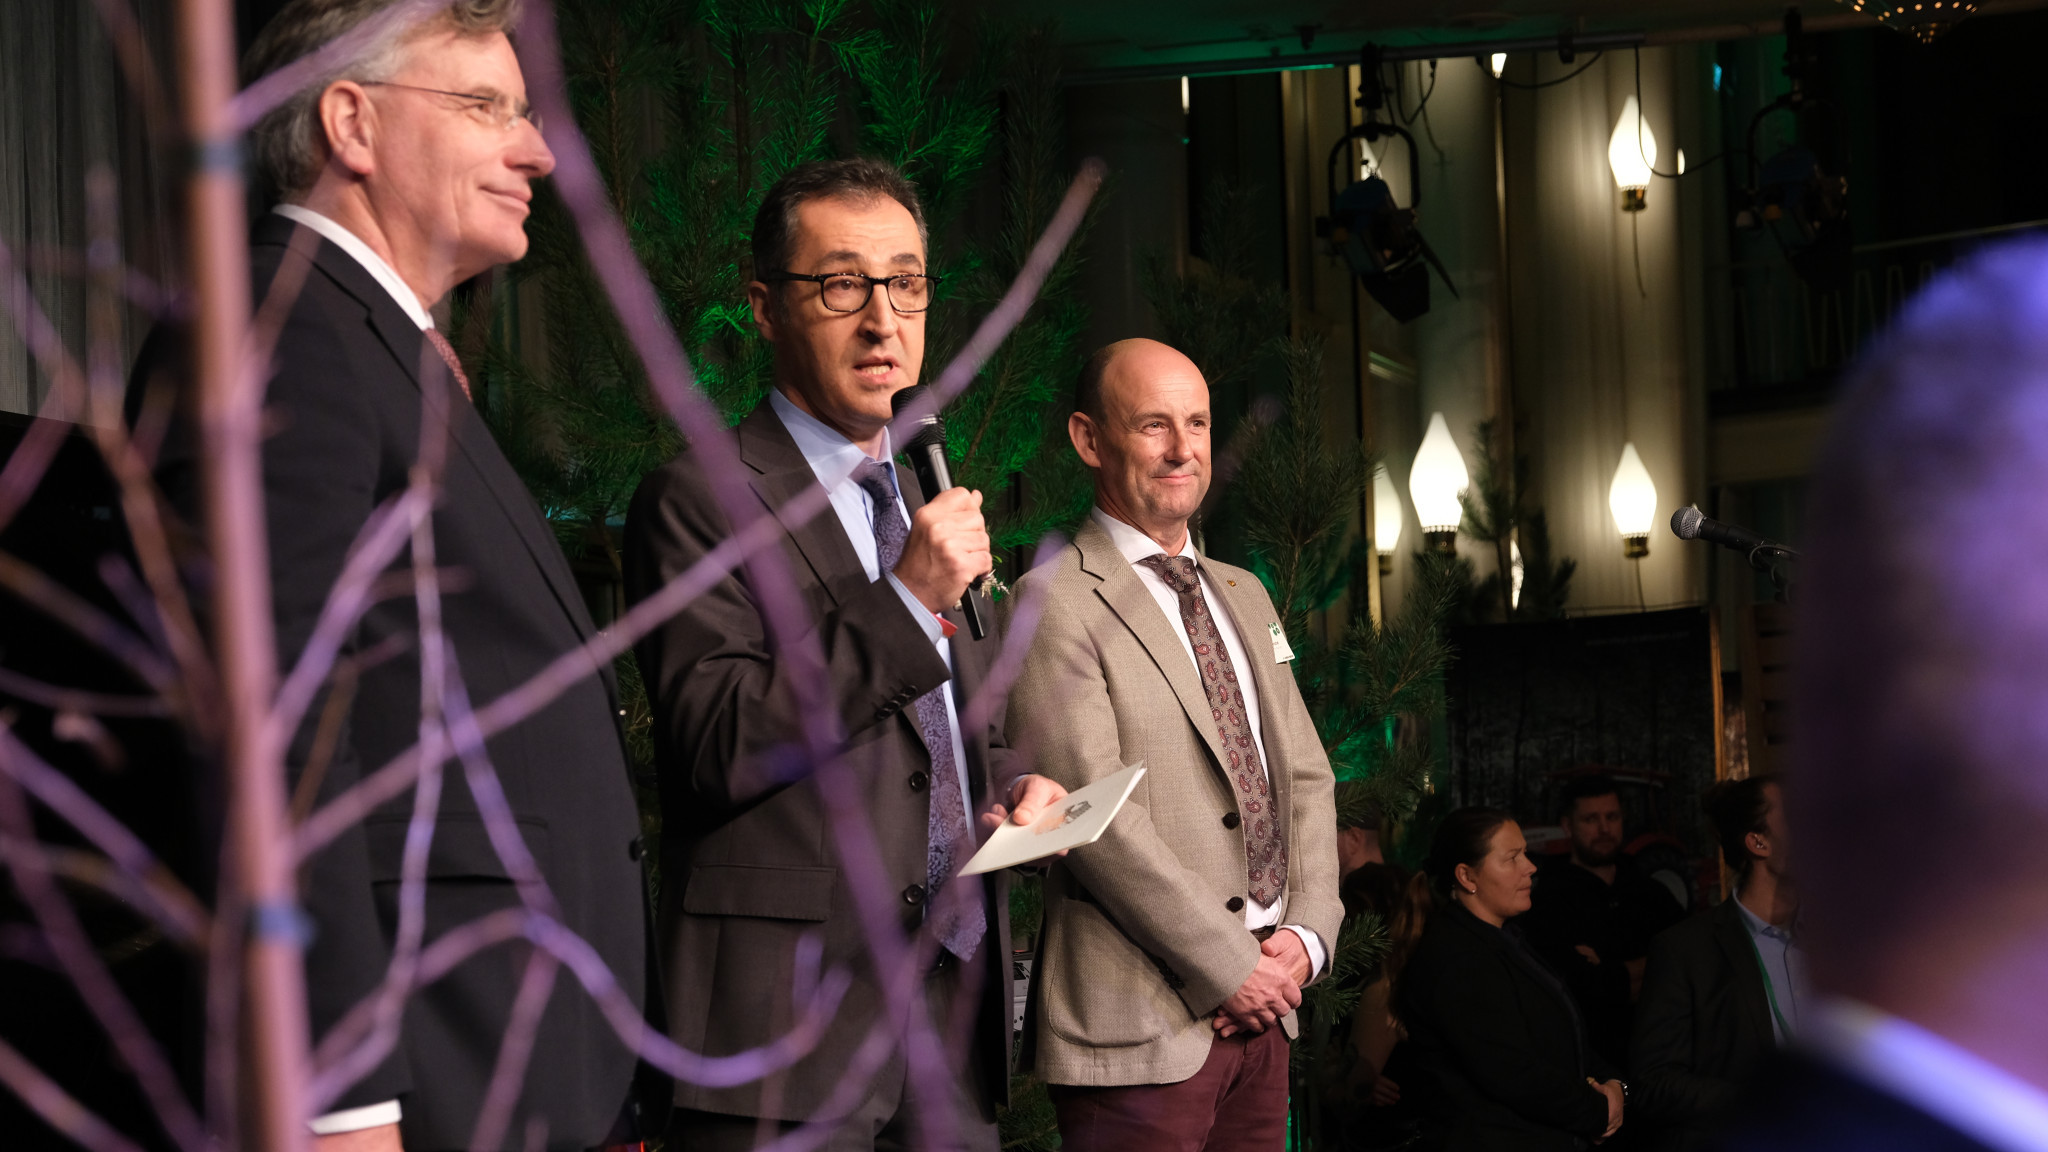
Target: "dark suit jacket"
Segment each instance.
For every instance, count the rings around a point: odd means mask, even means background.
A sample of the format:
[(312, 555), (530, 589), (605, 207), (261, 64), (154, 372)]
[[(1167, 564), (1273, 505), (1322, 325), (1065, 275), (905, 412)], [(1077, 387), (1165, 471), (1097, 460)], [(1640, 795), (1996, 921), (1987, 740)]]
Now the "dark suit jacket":
[(1723, 1152), (1994, 1152), (1991, 1148), (1911, 1105), (1854, 1076), (1812, 1058), (1788, 1052), (1771, 1058), (1727, 1133), (1708, 1145)]
[[(823, 964), (848, 966), (856, 981), (818, 1047), (766, 1090), (758, 1083), (729, 1088), (677, 1085), (678, 1105), (714, 1112), (804, 1120), (829, 1096), (884, 1005), (819, 787), (803, 776), (799, 721), (787, 666), (773, 658), (748, 575), (742, 569), (712, 587), (640, 643), (637, 652), (652, 704), (664, 812), (662, 893), (658, 930), (677, 1043), (720, 1055), (767, 1043), (789, 1028), (798, 942), (822, 934)], [(783, 551), (827, 662), (827, 693), (846, 734), (844, 758), (858, 780), (906, 929), (920, 925), (927, 864), (930, 760), (913, 706), (916, 698), (948, 681), (945, 662), (887, 580), (871, 581), (830, 505), (805, 523), (784, 525)], [(629, 511), (625, 548), (627, 598), (641, 602), (730, 535), (729, 522), (689, 453), (644, 478)], [(968, 974), (980, 984), (976, 1033), (988, 1101), (1006, 1100), (1011, 1007), (1006, 881), (995, 873), (983, 887), (992, 922)], [(735, 429), (750, 491), (767, 509), (778, 509), (818, 483), (808, 461), (765, 401)], [(962, 733), (974, 806), (979, 810), (1020, 771), (1002, 740), (1003, 708), (986, 728)], [(951, 644), (960, 710), (985, 679), (1000, 639), (972, 640), (957, 613), (947, 613), (960, 629)], [(916, 482), (899, 469), (903, 497), (912, 512), (922, 504)]]
[(1614, 1074), (1587, 1044), (1562, 983), (1538, 969), (1533, 953), (1517, 948), (1505, 935), (1451, 901), (1433, 914), (1416, 951), (1404, 968), (1397, 996), (1419, 1073), (1418, 1104), (1430, 1137), (1452, 1152), (1570, 1150), (1602, 1135), (1607, 1125), (1607, 1099), (1585, 1082), (1588, 1076), (1604, 1081)]
[[(310, 634), (355, 537), (375, 508), (405, 488), (419, 445), (424, 384), (438, 383), (453, 414), (453, 439), (433, 520), (437, 567), (450, 574), (441, 608), (447, 645), (471, 700), (479, 707), (517, 686), (594, 633), (591, 621), (550, 527), (475, 412), (444, 371), (421, 374), (434, 354), (403, 310), (356, 260), (322, 240), (279, 337), (265, 403), (274, 427), (262, 454), (275, 622), (282, 669), (290, 668)], [(637, 815), (609, 671), (580, 682), (544, 709), (486, 744), (506, 798), (570, 928), (593, 945), (637, 1005), (647, 1002), (651, 981)], [(397, 1050), (332, 1106), (343, 1109), (399, 1097), (408, 1149), (467, 1148), (529, 950), (511, 945), (483, 952), (411, 998)], [(413, 798), (409, 791), (317, 854), (304, 870), (303, 898), (316, 932), (305, 963), (312, 1024), (316, 1038), (381, 981), (396, 927), (401, 855)], [(636, 1061), (573, 979), (558, 978), (539, 1030), (522, 1100), (505, 1139), (521, 1147), (530, 1117), (544, 1119), (550, 1148), (584, 1148), (602, 1142), (632, 1100)], [(417, 741), (420, 687), (418, 622), (410, 595), (380, 600), (349, 637), (346, 653), (361, 653), (389, 641), (400, 647), (361, 672), (319, 791), (330, 798)], [(450, 766), (427, 868), (426, 938), (518, 901), (460, 771)], [(197, 521), (198, 460), (187, 425), (167, 441), (158, 474), (174, 503)], [(252, 240), (253, 285), (258, 302), (288, 256), (294, 223), (272, 214), (258, 222)], [(153, 381), (183, 375), (175, 340), (161, 333), (145, 351), (130, 398), (132, 412)], [(288, 758), (295, 778), (306, 761), (324, 701), (316, 703)], [(665, 1110), (666, 1091), (647, 1096)]]
[(1634, 1025), (1630, 1113), (1660, 1131), (1658, 1148), (1689, 1149), (1699, 1147), (1706, 1132), (1731, 1114), (1742, 1085), (1758, 1073), (1776, 1049), (1765, 988), (1751, 941), (1737, 904), (1731, 899), (1659, 935), (1652, 943)]

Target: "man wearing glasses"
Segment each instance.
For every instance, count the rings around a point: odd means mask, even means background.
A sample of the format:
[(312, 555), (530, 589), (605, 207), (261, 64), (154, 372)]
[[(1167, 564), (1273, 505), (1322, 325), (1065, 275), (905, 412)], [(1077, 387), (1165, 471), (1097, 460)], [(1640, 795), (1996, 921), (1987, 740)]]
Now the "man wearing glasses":
[[(818, 965), (848, 969), (855, 981), (814, 1051), (784, 1074), (732, 1088), (677, 1084), (675, 1140), (693, 1152), (751, 1149), (758, 1138), (812, 1118), (833, 1122), (831, 1149), (908, 1147), (923, 1120), (938, 1120), (956, 1148), (996, 1149), (993, 1106), (1007, 1091), (1011, 996), (1005, 883), (999, 878), (953, 879), (976, 845), (972, 827), (1032, 819), (1065, 790), (1025, 771), (1004, 743), (1001, 700), (970, 730), (963, 721), (999, 650), (998, 636), (972, 641), (955, 606), (992, 564), (980, 493), (953, 488), (927, 504), (892, 463), (891, 396), (919, 379), (932, 289), (921, 208), (913, 187), (886, 163), (849, 160), (801, 165), (771, 187), (756, 217), (749, 298), (757, 328), (774, 350), (774, 390), (735, 429), (750, 499), (775, 512), (822, 487), (830, 503), (802, 519), (783, 514), (779, 556), (799, 594), (798, 619), (772, 621), (751, 575), (738, 569), (648, 636), (636, 650), (652, 705), (664, 817), (659, 935), (674, 1038), (685, 1047), (720, 1055), (771, 1042), (795, 1020)], [(645, 479), (629, 510), (624, 553), (628, 599), (644, 600), (732, 535), (729, 519), (688, 452)], [(894, 931), (909, 932), (916, 950), (909, 970), (883, 974), (872, 961), (835, 817), (859, 819), (877, 850)], [(835, 771), (860, 798), (856, 811), (831, 808), (801, 739), (806, 721), (793, 680), (806, 675), (837, 741)], [(886, 983), (913, 999), (944, 1045), (906, 1058), (906, 1023), (889, 1016)], [(823, 675), (793, 667), (775, 651), (772, 635), (818, 645)]]
[[(315, 700), (286, 758), (296, 787), (325, 803), (421, 739), (422, 677), (445, 668), (439, 696), (486, 705), (595, 635), (577, 585), (547, 523), (470, 403), (468, 377), (429, 312), (458, 283), (525, 254), (531, 184), (555, 164), (527, 110), (522, 72), (506, 33), (518, 22), (517, 0), (449, 0), (411, 23), (390, 21), (262, 119), (247, 138), (254, 171), (279, 206), (254, 223), (251, 286), (266, 318), (282, 308), (268, 379), (262, 468), (279, 668), (293, 668), (366, 521), (407, 489), (416, 460), (440, 459), (431, 526), (440, 583), (438, 649), (422, 624), (403, 555), (386, 575), (405, 591), (381, 594), (343, 641), (333, 692)], [(593, 1147), (631, 1142), (666, 1123), (666, 1080), (636, 1076), (637, 1061), (574, 978), (529, 983), (528, 946), (489, 948), (408, 997), (393, 1037), (348, 1046), (359, 1076), (314, 1104), (319, 1152)], [(637, 817), (610, 670), (588, 674), (542, 711), (485, 742), (488, 761), (560, 922), (590, 943), (636, 1006), (655, 997)], [(380, 989), (403, 941), (431, 945), (450, 929), (522, 902), (460, 767), (448, 764), (432, 837), (424, 846), (424, 906), (402, 899), (413, 791), (387, 802), (304, 862), (301, 893), (311, 932), (304, 968), (315, 1043)], [(252, 45), (246, 71), (264, 77), (389, 14), (397, 0), (293, 0)], [(543, 1005), (526, 1072), (492, 1130), (479, 1126), (514, 1004), (538, 995)], [(197, 523), (200, 449), (186, 425), (174, 425), (160, 458), (160, 478), (171, 501)], [(138, 370), (130, 410), (146, 425), (183, 371), (177, 349), (158, 334)]]

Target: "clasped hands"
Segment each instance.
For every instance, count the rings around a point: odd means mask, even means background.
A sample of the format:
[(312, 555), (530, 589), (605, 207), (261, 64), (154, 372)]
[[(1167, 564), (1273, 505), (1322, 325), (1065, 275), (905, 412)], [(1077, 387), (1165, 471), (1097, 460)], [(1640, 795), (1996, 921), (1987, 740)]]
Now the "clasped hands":
[(1301, 1004), (1301, 987), (1311, 976), (1310, 958), (1299, 936), (1293, 930), (1281, 929), (1260, 944), (1261, 957), (1253, 972), (1233, 995), (1212, 1013), (1212, 1024), (1220, 1037), (1230, 1037), (1242, 1031), (1260, 1035)]

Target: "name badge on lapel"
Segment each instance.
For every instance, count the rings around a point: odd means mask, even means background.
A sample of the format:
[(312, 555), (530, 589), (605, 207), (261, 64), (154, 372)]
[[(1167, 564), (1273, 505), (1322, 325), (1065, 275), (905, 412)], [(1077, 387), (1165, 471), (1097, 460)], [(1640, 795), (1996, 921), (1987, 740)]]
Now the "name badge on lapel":
[(1280, 624), (1275, 622), (1268, 624), (1272, 643), (1275, 663), (1284, 663), (1292, 661), (1295, 656)]

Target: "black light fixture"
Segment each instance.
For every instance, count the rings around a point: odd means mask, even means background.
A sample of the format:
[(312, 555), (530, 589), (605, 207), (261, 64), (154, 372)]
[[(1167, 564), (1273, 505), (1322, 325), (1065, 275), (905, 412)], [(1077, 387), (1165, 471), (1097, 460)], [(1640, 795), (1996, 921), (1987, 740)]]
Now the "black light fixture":
[(1768, 229), (1802, 280), (1817, 288), (1839, 287), (1848, 277), (1851, 239), (1847, 200), (1847, 155), (1831, 157), (1798, 142), (1761, 161), (1757, 149), (1758, 131), (1765, 117), (1780, 110), (1798, 116), (1820, 109), (1832, 114), (1834, 151), (1846, 153), (1847, 134), (1840, 105), (1814, 94), (1812, 79), (1820, 62), (1804, 32), (1797, 9), (1790, 9), (1784, 20), (1786, 38), (1785, 73), (1791, 82), (1788, 91), (1755, 113), (1748, 127), (1749, 186), (1742, 191), (1749, 203), (1738, 211), (1734, 222), (1737, 229)]
[[(1417, 228), (1417, 208), (1420, 198), (1420, 155), (1413, 135), (1400, 127), (1377, 119), (1386, 102), (1380, 76), (1382, 59), (1380, 47), (1370, 43), (1362, 50), (1360, 90), (1355, 104), (1366, 109), (1366, 121), (1348, 129), (1330, 151), (1327, 168), (1329, 215), (1316, 220), (1316, 235), (1330, 242), (1330, 252), (1343, 257), (1368, 294), (1397, 321), (1405, 324), (1429, 310), (1429, 268), (1434, 267), (1456, 299), (1458, 294), (1444, 267)], [(1376, 171), (1339, 190), (1338, 165), (1357, 139), (1370, 143), (1395, 136), (1406, 142), (1409, 158), (1410, 203), (1402, 208), (1389, 185)]]

